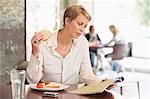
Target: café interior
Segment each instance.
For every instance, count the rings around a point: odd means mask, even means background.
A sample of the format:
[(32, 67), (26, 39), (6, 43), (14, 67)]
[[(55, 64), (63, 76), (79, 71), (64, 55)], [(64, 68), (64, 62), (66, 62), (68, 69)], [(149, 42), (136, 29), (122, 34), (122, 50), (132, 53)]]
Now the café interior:
[[(10, 80), (10, 71), (14, 68), (21, 70), (25, 70), (29, 64), (32, 49), (31, 44), (31, 39), (36, 32), (45, 29), (49, 31), (54, 32), (63, 26), (63, 13), (67, 7), (73, 4), (80, 4), (85, 7), (90, 14), (92, 18), (85, 29), (85, 34), (89, 33), (89, 28), (91, 25), (95, 27), (95, 31), (101, 39), (102, 44), (109, 42), (112, 37), (112, 35), (109, 29), (109, 25), (115, 25), (123, 35), (128, 45), (128, 51), (127, 55), (123, 56), (121, 52), (122, 52), (120, 47), (98, 47), (97, 53), (94, 59), (96, 65), (92, 67), (94, 74), (99, 77), (104, 79), (108, 78), (123, 77), (123, 81), (115, 85), (111, 90), (122, 96), (124, 98), (114, 98), (117, 99), (150, 99), (149, 89), (150, 89), (150, 52), (150, 0), (20, 0), (1, 0), (0, 7), (3, 9), (0, 9), (0, 58), (0, 99), (12, 99), (8, 95), (3, 93), (1, 89), (2, 89), (11, 85)], [(75, 96), (75, 99), (98, 99), (102, 96), (96, 95), (90, 96)], [(46, 99), (49, 97), (43, 97), (40, 93), (32, 92), (33, 96), (35, 96), (35, 99)], [(69, 99), (74, 97), (67, 93), (63, 96), (57, 98), (61, 99)], [(113, 53), (115, 57), (105, 57), (106, 53), (110, 53), (109, 52)], [(31, 96), (25, 99), (33, 99)], [(29, 84), (26, 80), (25, 84), (28, 85)], [(105, 94), (102, 98), (106, 99)], [(111, 99), (113, 98), (106, 98)]]

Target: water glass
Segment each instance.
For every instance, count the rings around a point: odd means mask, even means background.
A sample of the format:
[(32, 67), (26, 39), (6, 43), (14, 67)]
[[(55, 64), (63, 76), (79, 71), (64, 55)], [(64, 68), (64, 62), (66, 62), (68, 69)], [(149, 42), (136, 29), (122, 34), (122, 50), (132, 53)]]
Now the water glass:
[(11, 70), (11, 80), (12, 94), (12, 99), (20, 99), (24, 98), (25, 92), (25, 70), (18, 70), (15, 69)]

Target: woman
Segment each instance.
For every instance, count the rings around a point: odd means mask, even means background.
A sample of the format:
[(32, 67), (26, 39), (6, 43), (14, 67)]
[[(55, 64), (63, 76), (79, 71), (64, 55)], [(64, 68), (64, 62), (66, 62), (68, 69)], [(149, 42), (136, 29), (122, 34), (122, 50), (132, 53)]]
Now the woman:
[[(114, 55), (114, 57), (118, 56), (120, 59), (120, 57), (123, 58), (123, 57), (128, 55), (129, 51), (128, 43), (127, 43), (122, 35), (116, 27), (115, 25), (111, 25), (110, 24), (109, 29), (113, 35), (112, 39), (106, 44), (105, 45), (105, 46), (109, 46), (113, 44), (111, 43), (115, 43), (113, 45), (113, 53), (111, 53), (104, 56), (106, 57), (112, 57), (112, 59)], [(113, 54), (116, 53), (117, 53), (117, 55)]]
[(63, 16), (64, 27), (57, 32), (52, 34), (50, 38), (45, 42), (46, 37), (45, 37), (44, 33), (36, 33), (33, 37), (31, 41), (32, 43), (32, 53), (28, 68), (27, 69), (27, 78), (30, 84), (31, 83), (36, 83), (40, 81), (40, 80), (45, 81), (53, 81), (66, 84), (76, 84), (78, 83), (80, 78), (87, 84), (96, 83), (100, 82), (102, 80), (100, 79), (94, 75), (91, 67), (89, 55), (89, 47), (88, 42), (84, 36), (83, 35), (85, 31), (85, 28), (91, 19), (90, 15), (87, 12), (81, 5), (72, 5), (65, 10), (64, 17)]
[(115, 25), (111, 25), (110, 24), (109, 29), (111, 32), (113, 36), (111, 40), (105, 45), (107, 45), (111, 44), (113, 42), (116, 44), (126, 44), (126, 42), (124, 38), (117, 28), (116, 27)]

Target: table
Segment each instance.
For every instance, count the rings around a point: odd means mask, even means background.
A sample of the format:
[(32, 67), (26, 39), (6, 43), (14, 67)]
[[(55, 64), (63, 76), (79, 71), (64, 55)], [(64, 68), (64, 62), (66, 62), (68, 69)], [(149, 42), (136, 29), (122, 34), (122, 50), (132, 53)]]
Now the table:
[(96, 54), (97, 58), (96, 56), (97, 61), (96, 59), (97, 62), (95, 67), (93, 67), (97, 70), (100, 70), (105, 68), (105, 67), (102, 66), (107, 66), (106, 68), (109, 68), (111, 67), (108, 67), (109, 65), (108, 61), (105, 57), (105, 55), (109, 54), (113, 52), (112, 46), (96, 45), (98, 46), (94, 47), (90, 47), (91, 52), (92, 51), (96, 51)]
[[(121, 72), (117, 75), (123, 76), (125, 80), (124, 81), (122, 84), (119, 85), (125, 88), (122, 89), (129, 87), (127, 86), (135, 86), (133, 85), (137, 86), (137, 89), (138, 99), (145, 99), (150, 96), (149, 93), (147, 93), (147, 90), (144, 89), (145, 90), (141, 90), (145, 87), (144, 86), (148, 87), (145, 89), (148, 89), (148, 92), (149, 92), (149, 87), (150, 89), (149, 85), (150, 79), (149, 81), (150, 75), (149, 74), (137, 72), (122, 72), (121, 74)], [(143, 96), (141, 94), (145, 94)], [(146, 96), (148, 97), (142, 97), (145, 96)]]
[[(60, 94), (58, 98), (57, 99), (124, 99), (120, 94), (110, 90), (111, 91), (106, 92), (106, 91), (102, 93), (95, 94), (89, 95), (80, 95), (72, 94), (67, 92), (68, 90), (72, 90), (77, 88), (77, 85), (71, 85), (70, 87), (63, 91), (59, 91)], [(42, 94), (42, 92), (32, 90), (32, 88), (31, 90), (27, 84), (26, 87), (26, 95), (24, 99), (56, 99), (56, 98), (47, 97), (43, 97)], [(11, 99), (11, 86), (9, 85), (0, 85), (0, 99)]]
[(120, 63), (125, 71), (126, 70), (136, 72), (150, 73), (150, 59), (146, 58), (134, 57), (125, 57), (125, 58), (119, 61), (119, 65)]

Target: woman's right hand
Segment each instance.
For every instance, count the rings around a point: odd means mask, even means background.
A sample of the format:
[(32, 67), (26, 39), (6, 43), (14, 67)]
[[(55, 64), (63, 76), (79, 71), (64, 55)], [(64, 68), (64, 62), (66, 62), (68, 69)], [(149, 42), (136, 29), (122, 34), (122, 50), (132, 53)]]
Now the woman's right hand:
[(39, 51), (40, 53), (39, 47), (42, 42), (43, 42), (44, 38), (44, 34), (40, 32), (36, 32), (34, 36), (33, 36), (31, 40), (32, 48), (32, 52), (33, 56), (37, 57), (38, 59), (39, 55)]
[(40, 44), (44, 41), (45, 41), (51, 36), (51, 32), (50, 32), (46, 30), (41, 30), (43, 31), (35, 32), (35, 34), (32, 38), (31, 40), (32, 48), (32, 52), (33, 56), (37, 57), (38, 59), (39, 55), (40, 49), (39, 50)]

